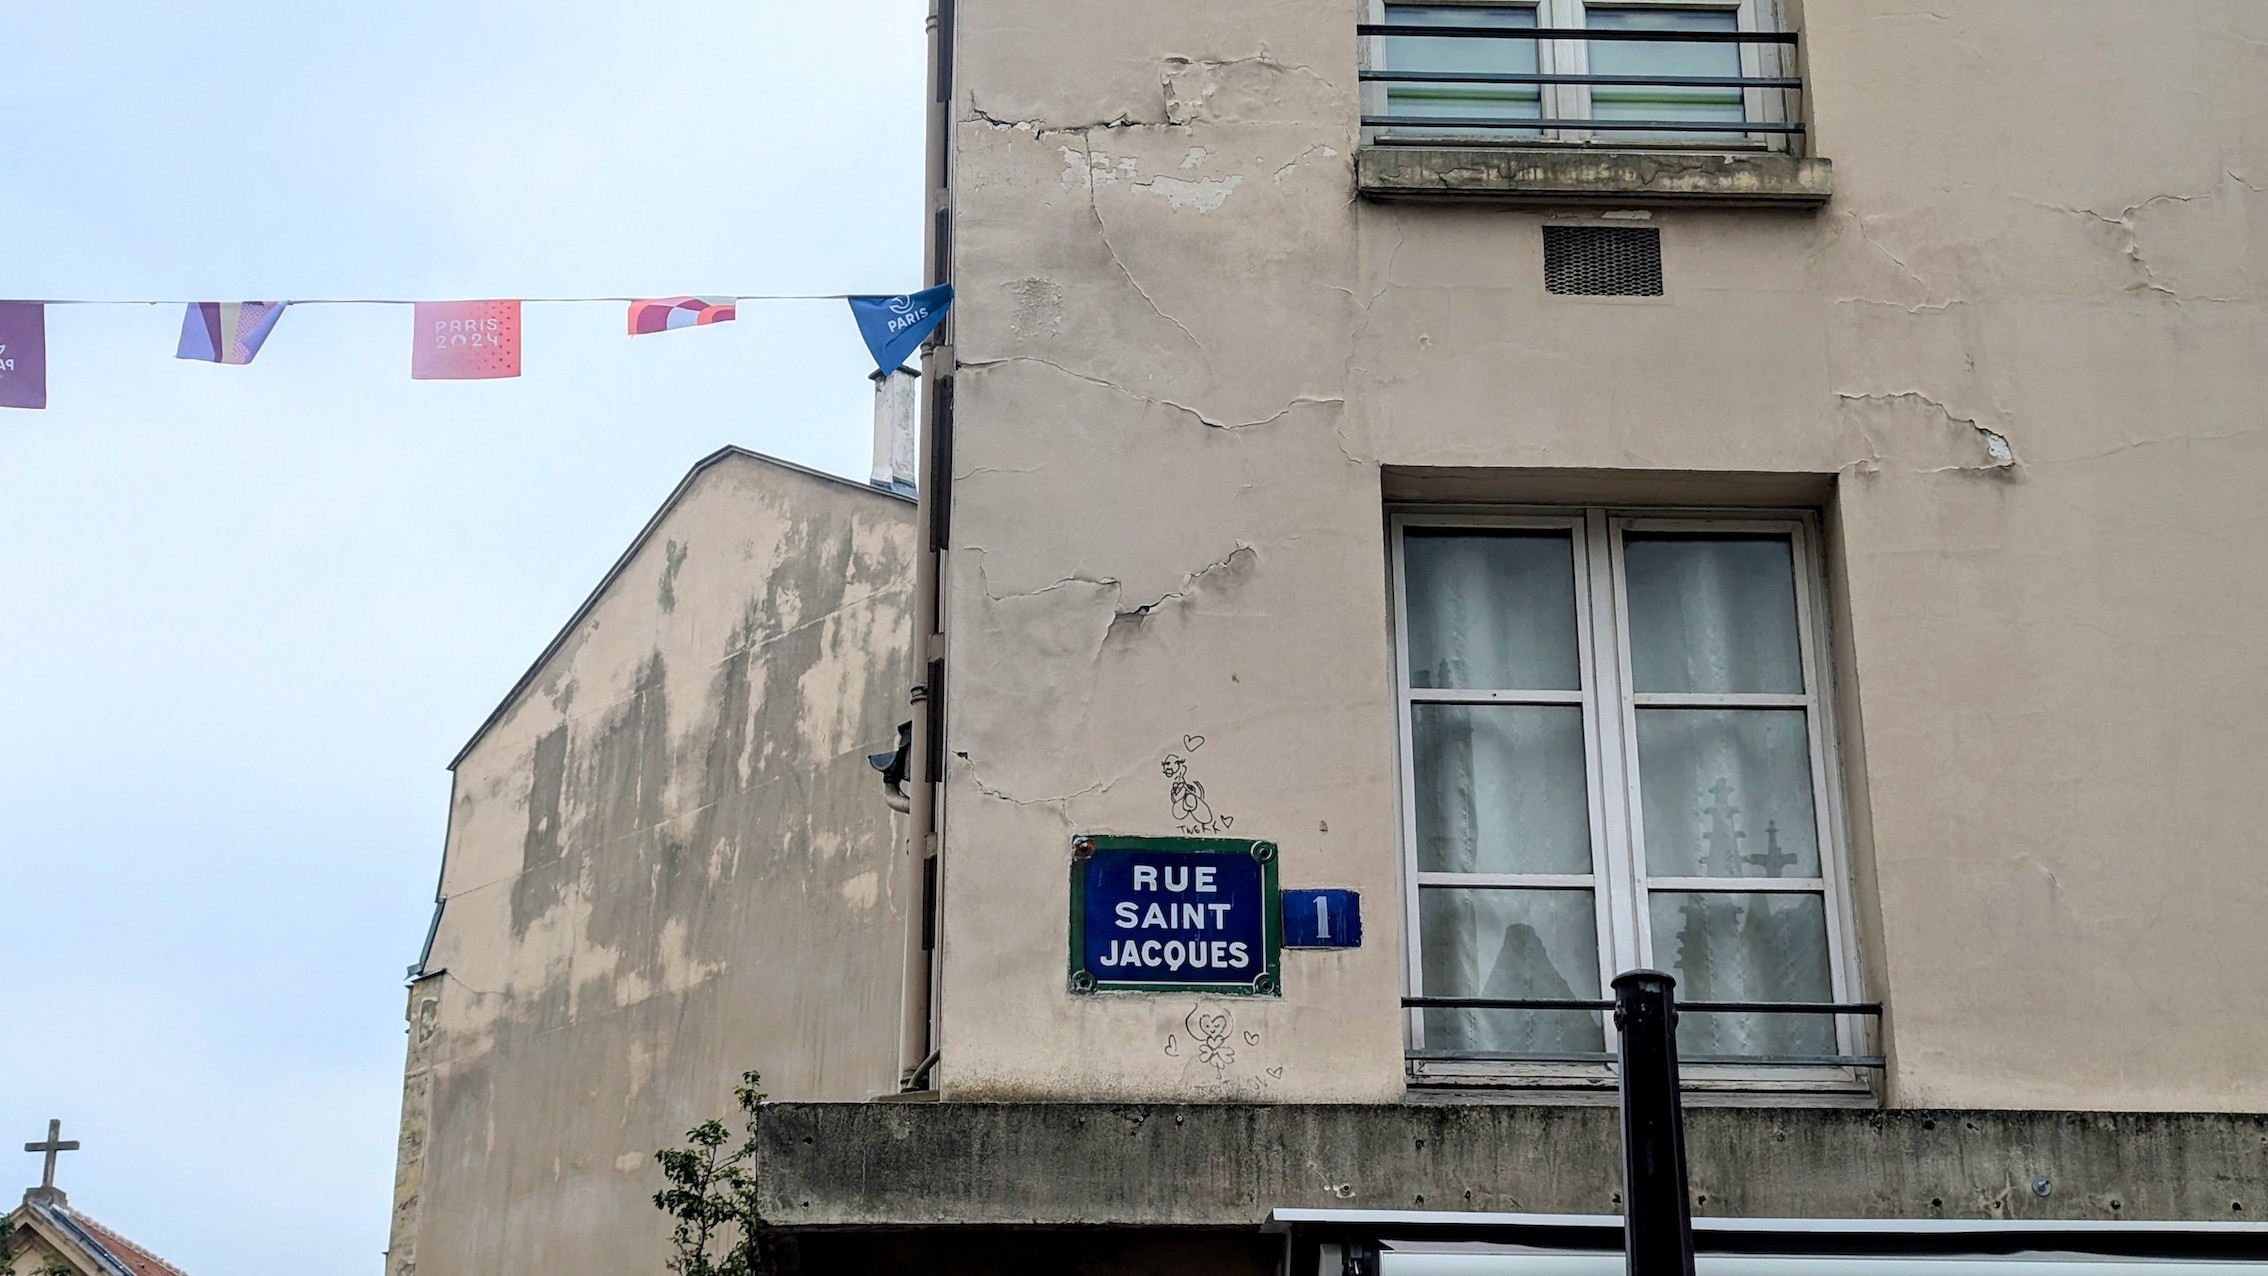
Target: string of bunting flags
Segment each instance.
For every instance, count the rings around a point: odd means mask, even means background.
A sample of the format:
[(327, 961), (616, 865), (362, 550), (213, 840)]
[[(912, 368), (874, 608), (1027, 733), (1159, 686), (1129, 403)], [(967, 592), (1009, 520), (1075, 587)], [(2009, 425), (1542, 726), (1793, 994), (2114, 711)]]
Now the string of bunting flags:
[[(410, 306), (413, 310), (410, 376), (416, 380), (486, 380), (521, 376), (521, 313), (525, 304), (626, 303), (628, 335), (637, 336), (734, 321), (741, 302), (845, 300), (880, 372), (896, 371), (944, 320), (954, 300), (951, 284), (902, 295), (774, 294), (648, 298), (622, 297), (571, 297), (438, 301), (374, 298), (186, 303), (175, 357), (237, 367), (252, 364), (291, 306), (318, 305)], [(46, 309), (58, 305), (163, 305), (176, 303), (72, 300), (0, 300), (0, 408), (44, 409), (48, 402)]]

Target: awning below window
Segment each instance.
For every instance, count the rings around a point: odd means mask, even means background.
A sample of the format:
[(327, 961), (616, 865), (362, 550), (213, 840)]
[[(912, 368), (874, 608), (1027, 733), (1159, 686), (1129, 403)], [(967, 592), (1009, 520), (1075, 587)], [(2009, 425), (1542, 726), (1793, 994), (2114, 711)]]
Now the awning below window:
[[(2213, 1276), (2268, 1276), (2268, 1226), (2251, 1223), (2150, 1221), (1753, 1219), (1696, 1218), (1697, 1276), (2201, 1276), (2200, 1264)], [(1445, 1212), (1281, 1209), (1271, 1214), (1269, 1229), (1290, 1234), (1294, 1274), (1320, 1276), (1623, 1276), (1622, 1220), (1615, 1216), (1495, 1214)]]
[[(2187, 1276), (2196, 1276), (2199, 1261), (2212, 1261), (2212, 1276), (2268, 1276), (2268, 1263), (2233, 1263), (2215, 1260), (2151, 1260), (2060, 1254), (1995, 1257), (1883, 1256), (1873, 1258), (1800, 1256), (1702, 1255), (1696, 1259), (1697, 1276)], [(1622, 1255), (1537, 1252), (1488, 1243), (1421, 1242), (1386, 1242), (1379, 1256), (1379, 1276), (1623, 1276), (1625, 1268)]]

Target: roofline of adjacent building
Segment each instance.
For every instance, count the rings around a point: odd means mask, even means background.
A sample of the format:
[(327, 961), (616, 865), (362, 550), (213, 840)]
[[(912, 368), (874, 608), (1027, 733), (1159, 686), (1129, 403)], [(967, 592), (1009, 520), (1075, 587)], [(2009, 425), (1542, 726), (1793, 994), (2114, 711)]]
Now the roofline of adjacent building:
[(134, 1272), (97, 1237), (91, 1234), (68, 1208), (28, 1201), (24, 1205), (24, 1212), (44, 1222), (84, 1255), (93, 1265), (114, 1276), (135, 1276)]
[[(918, 504), (918, 496), (895, 489), (850, 479), (735, 445), (727, 445), (694, 464), (568, 620), (452, 759), (447, 768), (452, 774), (538, 679), (541, 672), (598, 605), (603, 596), (642, 551), (698, 479), (711, 468), (732, 458), (745, 458), (800, 475), (907, 504)], [(430, 960), (446, 901), (437, 880), (434, 912), (418, 960), (406, 970), (411, 982), (431, 975)], [(447, 852), (445, 835), (440, 876), (445, 881)], [(453, 823), (455, 802), (452, 794), (449, 817)]]
[(453, 773), (536, 680), (547, 662), (562, 649), (605, 594), (647, 544), (697, 480), (709, 469), (732, 458), (744, 458), (858, 491), (909, 504), (917, 504), (917, 498), (892, 489), (850, 479), (739, 446), (728, 445), (696, 462), (555, 636), (451, 760), (447, 768)]

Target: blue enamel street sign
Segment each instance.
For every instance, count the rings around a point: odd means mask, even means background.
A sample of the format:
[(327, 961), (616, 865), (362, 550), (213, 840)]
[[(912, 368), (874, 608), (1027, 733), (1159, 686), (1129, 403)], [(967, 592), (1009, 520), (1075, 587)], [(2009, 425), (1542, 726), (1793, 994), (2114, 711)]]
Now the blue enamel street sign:
[(1093, 835), (1074, 838), (1071, 871), (1070, 916), (1070, 989), (1079, 994), (1107, 991), (1180, 992), (1271, 996), (1280, 994), (1280, 921), (1276, 847), (1273, 843), (1210, 838), (1134, 838)]
[(1341, 889), (1304, 889), (1282, 891), (1284, 946), (1291, 948), (1354, 948), (1361, 946), (1362, 934), (1358, 892)]

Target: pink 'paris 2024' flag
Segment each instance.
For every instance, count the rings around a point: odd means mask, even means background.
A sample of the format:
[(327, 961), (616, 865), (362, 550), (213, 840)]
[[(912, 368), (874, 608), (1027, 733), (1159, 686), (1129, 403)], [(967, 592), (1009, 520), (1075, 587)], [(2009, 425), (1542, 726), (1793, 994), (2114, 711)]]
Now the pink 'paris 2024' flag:
[(415, 340), (411, 376), (418, 380), (514, 378), (521, 374), (521, 302), (516, 300), (489, 300), (485, 301), (419, 302), (414, 305)]

